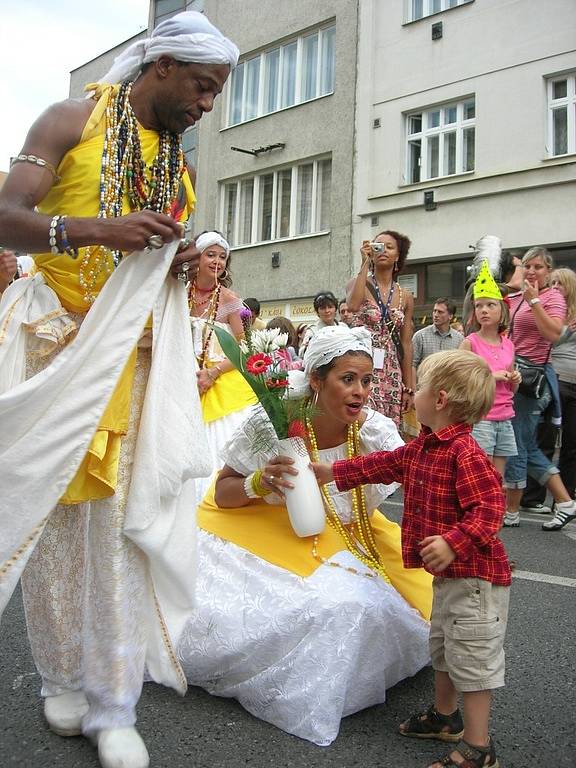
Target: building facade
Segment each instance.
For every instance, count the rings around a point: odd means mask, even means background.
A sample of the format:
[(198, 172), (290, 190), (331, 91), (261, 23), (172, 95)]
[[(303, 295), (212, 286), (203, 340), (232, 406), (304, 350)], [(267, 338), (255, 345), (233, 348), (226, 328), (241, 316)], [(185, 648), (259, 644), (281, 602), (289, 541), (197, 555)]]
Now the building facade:
[(224, 233), (233, 245), (232, 268), (235, 290), (242, 296), (254, 296), (262, 301), (264, 318), (282, 314), (298, 321), (315, 319), (311, 298), (318, 291), (328, 289), (341, 297), (351, 269), (352, 198), (354, 159), (354, 107), (356, 87), (357, 4), (348, 0), (321, 0), (312, 4), (304, 0), (293, 0), (267, 6), (255, 0), (233, 3), (222, 0), (205, 0), (204, 9), (210, 20), (238, 44), (242, 58), (211, 114), (204, 117), (199, 125), (197, 180), (198, 202), (195, 219), (197, 231), (215, 227)]
[(537, 0), (409, 0), (400, 2), (361, 0), (359, 25), (356, 165), (354, 207), (354, 241), (366, 240), (384, 228), (405, 232), (413, 243), (402, 281), (415, 292), (417, 315), (428, 313), (435, 297), (448, 295), (460, 301), (463, 294), (471, 247), (483, 234), (498, 234), (505, 248), (521, 253), (532, 245), (547, 245), (559, 264), (576, 267), (576, 231), (573, 212), (576, 196), (576, 4), (571, 0), (553, 0), (545, 5)]

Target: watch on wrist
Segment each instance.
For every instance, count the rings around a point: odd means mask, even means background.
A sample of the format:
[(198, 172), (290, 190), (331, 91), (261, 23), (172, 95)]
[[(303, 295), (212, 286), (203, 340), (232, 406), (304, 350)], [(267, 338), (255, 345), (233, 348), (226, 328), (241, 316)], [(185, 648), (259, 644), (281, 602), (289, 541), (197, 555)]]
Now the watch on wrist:
[(541, 299), (538, 297), (533, 297), (529, 302), (529, 304), (531, 307), (535, 305), (536, 304), (541, 303)]

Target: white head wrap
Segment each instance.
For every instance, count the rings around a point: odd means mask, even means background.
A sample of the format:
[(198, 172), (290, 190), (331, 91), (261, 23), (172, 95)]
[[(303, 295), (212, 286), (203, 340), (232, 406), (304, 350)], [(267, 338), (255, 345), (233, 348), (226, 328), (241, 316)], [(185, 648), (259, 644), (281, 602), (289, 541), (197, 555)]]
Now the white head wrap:
[(227, 64), (233, 69), (238, 62), (239, 50), (236, 45), (223, 35), (201, 12), (186, 11), (178, 14), (160, 23), (153, 31), (149, 38), (138, 40), (123, 51), (115, 60), (111, 68), (99, 82), (115, 84), (127, 80), (134, 80), (140, 72), (144, 64), (157, 60), (163, 55), (168, 55), (179, 61), (190, 63), (215, 64)]
[(365, 352), (372, 358), (372, 348), (371, 335), (365, 327), (350, 328), (344, 324), (324, 327), (317, 331), (310, 341), (304, 355), (304, 371), (289, 371), (289, 397), (296, 399), (306, 396), (310, 394), (309, 381), (313, 371), (339, 357), (353, 351)]
[(197, 237), (195, 243), (196, 246), (200, 252), (204, 252), (208, 248), (214, 245), (220, 245), (226, 252), (227, 257), (230, 252), (230, 245), (219, 233), (211, 231), (213, 232), (206, 232)]

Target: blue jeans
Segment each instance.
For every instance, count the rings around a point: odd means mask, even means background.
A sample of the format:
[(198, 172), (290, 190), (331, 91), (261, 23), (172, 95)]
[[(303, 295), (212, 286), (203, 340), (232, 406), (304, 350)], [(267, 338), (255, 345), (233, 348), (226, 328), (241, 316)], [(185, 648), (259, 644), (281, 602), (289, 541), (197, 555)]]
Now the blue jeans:
[(537, 429), (542, 414), (550, 403), (552, 398), (549, 386), (538, 400), (516, 393), (514, 400), (515, 415), (512, 420), (518, 455), (508, 459), (505, 470), (504, 479), (504, 487), (522, 489), (526, 487), (527, 474), (533, 478), (541, 485), (545, 485), (553, 474), (558, 474), (559, 470), (544, 454), (538, 446)]

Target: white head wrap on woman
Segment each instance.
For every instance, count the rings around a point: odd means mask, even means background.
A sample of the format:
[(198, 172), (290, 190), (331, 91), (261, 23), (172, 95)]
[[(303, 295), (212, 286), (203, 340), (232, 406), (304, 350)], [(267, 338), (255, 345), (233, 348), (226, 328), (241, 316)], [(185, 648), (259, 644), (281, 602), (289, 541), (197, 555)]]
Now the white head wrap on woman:
[(350, 328), (344, 324), (329, 326), (319, 329), (311, 339), (304, 355), (304, 371), (289, 371), (289, 397), (296, 399), (309, 395), (310, 391), (309, 385), (310, 377), (313, 371), (350, 352), (355, 351), (363, 352), (372, 357), (372, 348), (371, 335), (365, 327)]
[(123, 51), (115, 60), (111, 68), (99, 82), (112, 84), (135, 79), (140, 72), (144, 64), (157, 60), (163, 55), (168, 55), (181, 62), (207, 64), (228, 64), (232, 69), (238, 64), (239, 50), (236, 45), (223, 35), (201, 12), (186, 11), (178, 14), (160, 23), (153, 31), (149, 38), (138, 40)]
[(227, 257), (230, 252), (230, 246), (224, 237), (218, 233), (212, 231), (210, 232), (206, 232), (200, 235), (196, 239), (195, 244), (199, 251), (203, 252), (208, 248), (215, 245), (220, 245), (226, 252)]

